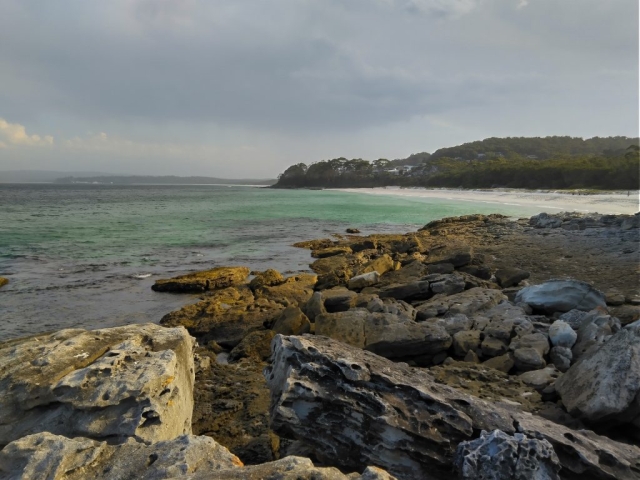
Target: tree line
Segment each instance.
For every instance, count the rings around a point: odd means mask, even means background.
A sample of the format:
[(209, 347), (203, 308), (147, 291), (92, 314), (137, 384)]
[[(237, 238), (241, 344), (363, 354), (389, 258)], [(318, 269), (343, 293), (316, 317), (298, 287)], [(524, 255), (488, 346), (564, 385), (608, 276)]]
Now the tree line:
[[(310, 165), (299, 163), (290, 167), (279, 177), (276, 188), (323, 187), (328, 188), (395, 186), (449, 187), (454, 188), (490, 188), (501, 187), (539, 189), (568, 189), (577, 188), (630, 190), (640, 188), (640, 151), (637, 138), (619, 137), (596, 138), (585, 140), (568, 137), (490, 139), (447, 149), (441, 149), (432, 154), (424, 153), (412, 155), (406, 159), (393, 160), (381, 159), (370, 162), (366, 160), (340, 158), (317, 162)], [(489, 151), (478, 147), (484, 141), (484, 147), (493, 148), (499, 146), (502, 150)], [(442, 150), (447, 150), (448, 155), (441, 155)], [(601, 148), (599, 152), (589, 151)]]

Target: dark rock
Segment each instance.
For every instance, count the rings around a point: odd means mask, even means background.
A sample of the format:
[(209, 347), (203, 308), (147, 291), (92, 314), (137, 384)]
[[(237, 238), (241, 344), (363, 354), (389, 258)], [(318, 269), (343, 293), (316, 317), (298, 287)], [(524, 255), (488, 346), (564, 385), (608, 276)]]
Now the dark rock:
[(530, 273), (527, 271), (515, 268), (503, 268), (496, 271), (495, 275), (498, 283), (501, 287), (505, 288), (517, 285), (522, 281), (530, 277)]
[(196, 272), (168, 279), (158, 279), (152, 287), (153, 291), (164, 292), (189, 293), (196, 293), (233, 286), (244, 282), (248, 276), (250, 271), (245, 267), (220, 267), (209, 270)]
[(458, 445), (454, 461), (459, 479), (507, 480), (517, 479), (538, 480), (559, 480), (560, 462), (552, 446), (548, 441), (531, 438), (519, 433), (508, 435), (498, 429), (491, 432), (482, 431), (479, 439), (463, 442)]
[(573, 359), (575, 361), (591, 348), (599, 346), (605, 342), (622, 327), (618, 319), (607, 314), (605, 310), (601, 309), (595, 309), (587, 314), (581, 323), (580, 327), (577, 332), (577, 340), (572, 349)]
[(347, 228), (346, 231), (346, 233), (353, 234), (357, 234), (361, 233), (359, 229), (355, 228)]
[(521, 433), (529, 437), (548, 441), (559, 454), (560, 464), (567, 475), (597, 478), (637, 479), (637, 462), (640, 457), (640, 449), (583, 431), (576, 431), (495, 401), (485, 401), (436, 382), (430, 372), (389, 361), (371, 353), (319, 336), (289, 337), (276, 336), (273, 343), (273, 363), (264, 371), (271, 394), (271, 416), (273, 428), (281, 435), (295, 438), (308, 444), (320, 459), (349, 470), (360, 470), (372, 464), (385, 468), (392, 474), (404, 479), (450, 479), (454, 453), (459, 442), (473, 440), (481, 430), (491, 431), (498, 429), (510, 435)]
[(312, 296), (309, 300), (304, 306), (303, 310), (311, 322), (315, 321), (316, 316), (327, 312), (324, 306), (324, 301), (321, 292), (314, 292)]
[(469, 245), (456, 243), (449, 244), (431, 248), (428, 253), (428, 256), (425, 262), (427, 265), (447, 263), (451, 264), (455, 267), (461, 267), (470, 263), (472, 258), (472, 249)]
[(510, 352), (506, 353), (506, 354), (489, 359), (482, 363), (482, 365), (489, 367), (502, 372), (507, 373), (513, 369), (515, 362), (514, 355)]
[(428, 274), (450, 274), (454, 272), (455, 268), (453, 264), (449, 263), (441, 263), (437, 264), (433, 264), (428, 266)]
[(490, 268), (486, 266), (482, 265), (467, 265), (459, 269), (460, 272), (463, 272), (485, 280), (490, 280), (492, 276), (492, 273)]
[(329, 313), (340, 312), (346, 311), (353, 307), (357, 294), (354, 292), (342, 287), (338, 287), (322, 291), (322, 296), (324, 300), (324, 306)]
[(550, 353), (550, 359), (554, 366), (561, 372), (566, 372), (570, 368), (572, 359), (573, 357), (571, 349), (566, 347), (556, 346), (551, 348)]
[(261, 362), (267, 360), (270, 355), (270, 344), (276, 333), (272, 330), (259, 330), (250, 333), (242, 339), (242, 341), (235, 347), (231, 351), (228, 358), (229, 362), (236, 362), (244, 358), (248, 358), (254, 361)]
[(452, 295), (436, 299), (430, 300), (417, 306), (419, 320), (438, 316), (442, 316), (448, 313), (454, 314), (461, 313), (470, 316), (477, 312), (487, 310), (501, 302), (507, 299), (499, 290), (488, 289), (477, 287)]

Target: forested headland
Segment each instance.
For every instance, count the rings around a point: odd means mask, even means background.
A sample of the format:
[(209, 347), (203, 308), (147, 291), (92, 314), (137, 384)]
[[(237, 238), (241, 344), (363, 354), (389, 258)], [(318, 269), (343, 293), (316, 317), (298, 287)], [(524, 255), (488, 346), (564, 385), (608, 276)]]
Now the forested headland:
[(290, 166), (278, 179), (275, 188), (296, 188), (309, 187), (336, 188), (389, 186), (471, 188), (584, 189), (629, 190), (640, 188), (640, 157), (639, 138), (621, 137), (597, 137), (586, 139), (564, 136), (548, 137), (526, 137), (490, 138), (453, 147), (439, 149), (432, 154), (424, 152), (411, 155), (407, 158), (394, 160), (382, 159), (371, 161), (360, 159), (347, 159), (343, 157), (309, 164), (301, 163)]

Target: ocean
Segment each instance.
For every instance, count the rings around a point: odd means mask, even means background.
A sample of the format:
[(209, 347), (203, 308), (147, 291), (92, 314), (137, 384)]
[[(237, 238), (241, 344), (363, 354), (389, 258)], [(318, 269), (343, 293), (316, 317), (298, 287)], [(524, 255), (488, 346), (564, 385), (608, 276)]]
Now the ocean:
[(0, 274), (11, 282), (0, 290), (0, 340), (65, 328), (100, 328), (132, 323), (157, 322), (168, 312), (198, 300), (198, 295), (179, 295), (153, 292), (150, 288), (155, 280), (198, 270), (228, 265), (245, 265), (254, 270), (274, 268), (284, 273), (307, 271), (311, 258), (308, 251), (290, 246), (298, 241), (343, 234), (349, 226), (366, 233), (413, 231), (436, 218), (473, 213), (501, 213), (512, 216), (529, 216), (535, 212), (518, 206), (477, 204), (459, 201), (379, 196), (323, 190), (277, 190), (257, 187), (196, 185), (141, 186), (27, 184), (0, 184)]

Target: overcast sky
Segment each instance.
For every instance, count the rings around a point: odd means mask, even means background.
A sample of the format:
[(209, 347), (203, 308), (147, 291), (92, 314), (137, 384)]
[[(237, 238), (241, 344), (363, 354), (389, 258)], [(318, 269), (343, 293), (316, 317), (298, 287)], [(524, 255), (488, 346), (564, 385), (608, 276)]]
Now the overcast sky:
[(274, 177), (291, 164), (340, 157), (395, 158), (493, 136), (638, 136), (638, 0), (106, 0), (0, 0), (0, 170), (31, 169), (150, 174), (201, 175), (242, 178)]

